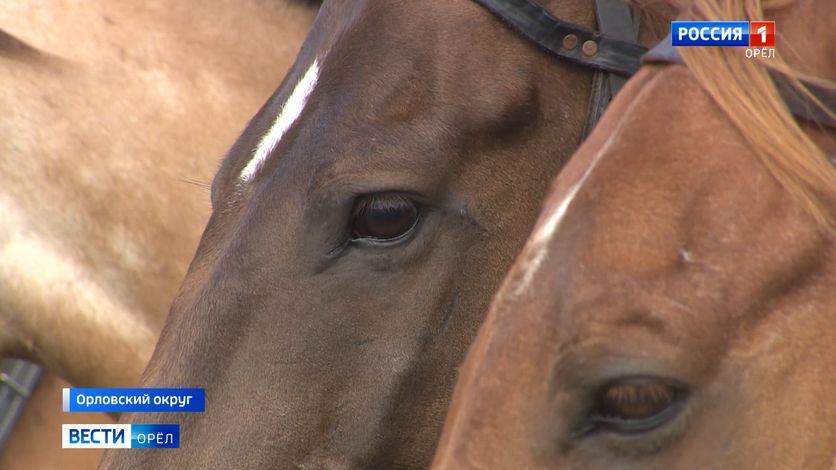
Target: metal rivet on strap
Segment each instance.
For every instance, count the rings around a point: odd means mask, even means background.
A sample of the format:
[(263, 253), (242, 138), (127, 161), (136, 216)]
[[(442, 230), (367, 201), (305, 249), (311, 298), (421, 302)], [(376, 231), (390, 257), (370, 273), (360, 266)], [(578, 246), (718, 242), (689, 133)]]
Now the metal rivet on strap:
[(577, 36), (573, 34), (568, 34), (563, 38), (562, 43), (563, 48), (570, 50), (575, 48), (577, 44), (578, 40)]
[(598, 51), (598, 46), (596, 42), (592, 40), (588, 40), (583, 43), (581, 50), (584, 55), (590, 57), (595, 55)]

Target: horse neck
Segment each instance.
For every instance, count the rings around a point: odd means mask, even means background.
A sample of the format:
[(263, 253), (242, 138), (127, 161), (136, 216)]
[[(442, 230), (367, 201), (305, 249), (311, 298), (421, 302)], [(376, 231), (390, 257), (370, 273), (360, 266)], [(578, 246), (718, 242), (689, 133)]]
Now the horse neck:
[[(119, 299), (108, 295), (98, 285), (87, 278), (89, 273), (70, 263), (65, 253), (51, 251), (48, 243), (29, 239), (22, 239), (12, 242), (19, 253), (50, 261), (52, 269), (44, 269), (36, 274), (38, 280), (28, 279), (25, 267), (16, 271), (16, 279), (25, 292), (7, 298), (4, 315), (9, 314), (5, 320), (11, 328), (4, 328), (0, 341), (0, 347), (4, 355), (26, 358), (40, 363), (73, 384), (81, 386), (125, 386), (135, 384), (151, 355), (157, 331), (145, 323), (143, 312), (132, 311), (120, 304)], [(3, 258), (4, 267), (13, 269), (22, 267), (8, 258)], [(71, 281), (61, 269), (66, 267), (78, 278)]]

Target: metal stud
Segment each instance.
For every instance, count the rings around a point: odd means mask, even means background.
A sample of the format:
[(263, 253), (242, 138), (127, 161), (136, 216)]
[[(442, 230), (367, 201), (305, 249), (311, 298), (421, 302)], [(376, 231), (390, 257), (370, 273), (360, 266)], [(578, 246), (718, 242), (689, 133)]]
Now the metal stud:
[(573, 34), (567, 34), (562, 41), (562, 45), (564, 49), (570, 50), (575, 48), (578, 42), (577, 36)]
[(590, 57), (594, 56), (598, 51), (598, 46), (596, 42), (592, 40), (588, 40), (583, 43), (581, 48), (582, 52), (585, 56)]

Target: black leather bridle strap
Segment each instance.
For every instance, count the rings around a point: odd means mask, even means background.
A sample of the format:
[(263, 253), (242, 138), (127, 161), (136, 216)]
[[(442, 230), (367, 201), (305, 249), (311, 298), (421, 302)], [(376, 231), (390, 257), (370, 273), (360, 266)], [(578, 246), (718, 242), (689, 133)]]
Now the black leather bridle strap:
[[(633, 43), (637, 40), (638, 22), (633, 18), (630, 8), (623, 0), (594, 0), (597, 24), (599, 32), (605, 36)], [(583, 141), (589, 135), (597, 124), (611, 100), (626, 82), (628, 77), (605, 71), (597, 70), (594, 74), (591, 88), (586, 121), (582, 134)]]
[[(770, 70), (770, 75), (774, 82), (782, 99), (792, 114), (797, 118), (823, 126), (836, 129), (836, 118), (836, 89), (819, 86), (808, 82), (802, 82), (807, 89), (821, 104), (816, 103), (790, 85), (786, 77), (779, 73)], [(669, 35), (647, 53), (640, 61), (644, 64), (683, 64), (684, 62), (675, 47), (671, 45), (671, 37)], [(822, 104), (829, 112), (823, 109)]]
[(558, 57), (595, 69), (630, 76), (640, 68), (640, 57), (646, 52), (645, 48), (631, 42), (608, 36), (556, 18), (543, 8), (529, 0), (473, 0), (508, 24), (520, 34), (526, 37), (548, 52)]
[[(836, 89), (823, 87), (807, 82), (802, 82), (805, 87), (821, 104), (814, 103), (809, 97), (799, 92), (785, 76), (772, 71), (770, 74), (783, 100), (792, 114), (801, 119), (831, 128), (836, 129), (836, 93)], [(821, 105), (827, 108), (830, 112), (826, 112)]]
[[(637, 42), (638, 24), (637, 19), (634, 19), (630, 8), (623, 0), (595, 0), (595, 9), (598, 28), (599, 32), (609, 37), (628, 42), (633, 43)], [(627, 77), (610, 74), (608, 79), (610, 87), (610, 93), (613, 97), (617, 93), (627, 80)]]

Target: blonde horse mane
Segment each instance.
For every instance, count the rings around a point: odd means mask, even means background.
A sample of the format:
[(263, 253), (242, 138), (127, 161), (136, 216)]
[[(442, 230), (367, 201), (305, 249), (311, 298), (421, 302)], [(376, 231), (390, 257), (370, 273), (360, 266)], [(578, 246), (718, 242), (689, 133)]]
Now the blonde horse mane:
[[(692, 47), (678, 49), (690, 71), (728, 116), (771, 173), (816, 220), (832, 233), (836, 233), (836, 171), (824, 153), (801, 128), (788, 110), (768, 73), (769, 68), (784, 75), (795, 89), (832, 116), (834, 112), (825, 108), (800, 81), (802, 80), (828, 87), (835, 87), (834, 82), (804, 75), (787, 64), (780, 56), (762, 61), (745, 58), (741, 48), (715, 47)], [(761, 0), (693, 0), (685, 10), (682, 19), (705, 20), (759, 20), (765, 17)]]

